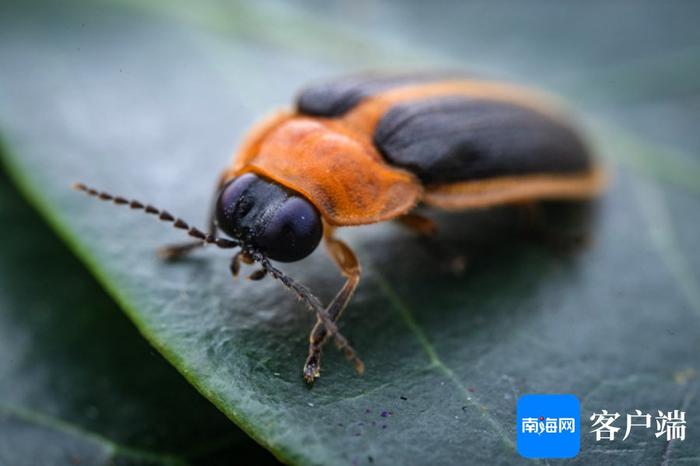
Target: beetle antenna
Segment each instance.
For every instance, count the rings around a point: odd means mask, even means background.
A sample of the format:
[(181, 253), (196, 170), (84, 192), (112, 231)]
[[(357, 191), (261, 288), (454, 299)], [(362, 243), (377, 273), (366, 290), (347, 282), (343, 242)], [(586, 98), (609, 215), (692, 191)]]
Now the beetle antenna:
[[(267, 257), (258, 251), (248, 251), (249, 255), (261, 264), (265, 272), (281, 282), (284, 286), (293, 291), (298, 297), (311, 311), (315, 313), (324, 326), (328, 335), (333, 337), (337, 347), (344, 352), (346, 358), (354, 363), (356, 367), (363, 364), (352, 347), (344, 336), (338, 330), (336, 325), (329, 317), (321, 303), (305, 286), (297, 282), (272, 265)], [(186, 230), (188, 235), (201, 241), (206, 244), (213, 244), (222, 249), (228, 249), (240, 246), (238, 241), (218, 237), (211, 234), (206, 234), (195, 227), (189, 226), (184, 220), (175, 217), (167, 211), (136, 200), (131, 200), (91, 188), (81, 183), (75, 183), (72, 188), (100, 200), (110, 201), (117, 205), (127, 206), (132, 209), (141, 210), (149, 214), (156, 216), (159, 220), (172, 223), (175, 228)]]
[(165, 210), (157, 208), (149, 204), (144, 204), (136, 200), (130, 200), (123, 197), (114, 195), (88, 187), (81, 183), (75, 183), (72, 187), (76, 190), (86, 193), (88, 195), (104, 201), (110, 201), (117, 205), (127, 206), (136, 210), (142, 210), (146, 213), (156, 216), (159, 220), (172, 223), (175, 228), (186, 230), (188, 235), (201, 241), (205, 244), (213, 244), (222, 249), (229, 249), (239, 246), (239, 242), (232, 240), (218, 237), (211, 234), (206, 234), (195, 227), (193, 227), (183, 220), (175, 217)]
[(342, 351), (348, 360), (352, 362), (357, 368), (364, 365), (352, 347), (347, 340), (338, 330), (336, 325), (329, 317), (319, 300), (303, 285), (297, 282), (272, 265), (267, 257), (259, 252), (256, 251), (251, 253), (252, 257), (261, 264), (263, 268), (269, 275), (278, 280), (286, 287), (293, 291), (298, 297), (311, 311), (315, 313), (324, 326), (328, 335), (333, 337), (338, 349)]

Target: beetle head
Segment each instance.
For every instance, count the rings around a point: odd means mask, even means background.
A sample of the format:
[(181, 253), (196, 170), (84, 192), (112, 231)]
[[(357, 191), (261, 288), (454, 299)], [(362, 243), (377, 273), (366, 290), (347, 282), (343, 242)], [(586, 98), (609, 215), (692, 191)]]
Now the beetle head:
[(313, 252), (320, 242), (323, 231), (321, 217), (317, 209), (307, 200), (297, 193), (287, 189), (280, 185), (251, 173), (246, 173), (228, 182), (223, 188), (218, 196), (215, 209), (217, 225), (224, 232), (242, 243), (262, 252), (270, 259), (285, 262), (291, 262), (301, 260)]

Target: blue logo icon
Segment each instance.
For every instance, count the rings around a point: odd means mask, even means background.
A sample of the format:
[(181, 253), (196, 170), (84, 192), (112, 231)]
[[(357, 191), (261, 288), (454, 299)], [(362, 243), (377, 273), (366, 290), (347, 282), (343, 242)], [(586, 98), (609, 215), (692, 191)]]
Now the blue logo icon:
[(523, 457), (540, 459), (549, 458), (571, 458), (576, 456), (580, 449), (580, 403), (574, 395), (562, 394), (554, 395), (535, 394), (522, 396), (518, 399), (517, 410), (517, 450)]

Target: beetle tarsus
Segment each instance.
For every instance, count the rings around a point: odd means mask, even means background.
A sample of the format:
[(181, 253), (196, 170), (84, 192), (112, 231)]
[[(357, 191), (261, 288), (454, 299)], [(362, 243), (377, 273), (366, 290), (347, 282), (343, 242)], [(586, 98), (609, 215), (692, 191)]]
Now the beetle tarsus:
[(238, 275), (240, 270), (240, 252), (237, 252), (232, 258), (230, 264), (230, 272), (235, 279)]
[(165, 260), (176, 260), (182, 257), (197, 248), (202, 247), (206, 244), (201, 241), (191, 241), (191, 242), (169, 245), (162, 247), (157, 250), (157, 255), (161, 258)]
[(354, 367), (357, 375), (361, 376), (363, 375), (365, 371), (365, 367), (363, 362), (360, 358), (356, 358), (352, 361), (354, 362)]
[(314, 352), (308, 356), (303, 369), (303, 376), (305, 381), (309, 384), (313, 384), (316, 378), (320, 377), (320, 348), (318, 348), (318, 352)]
[(267, 271), (263, 268), (260, 269), (255, 271), (248, 276), (248, 279), (253, 281), (257, 281), (262, 279), (267, 275)]
[[(360, 280), (361, 268), (355, 255), (345, 243), (332, 236), (332, 229), (326, 233), (325, 243), (331, 257), (341, 272), (346, 278), (346, 282), (325, 310), (325, 314), (334, 325), (350, 300)], [(310, 384), (320, 373), (321, 349), (330, 336), (326, 325), (319, 317), (309, 337), (309, 354), (305, 363), (303, 373), (305, 380)], [(343, 351), (346, 358), (352, 362), (358, 375), (362, 375), (364, 371), (364, 364), (349, 345), (342, 346), (336, 337), (336, 346)]]

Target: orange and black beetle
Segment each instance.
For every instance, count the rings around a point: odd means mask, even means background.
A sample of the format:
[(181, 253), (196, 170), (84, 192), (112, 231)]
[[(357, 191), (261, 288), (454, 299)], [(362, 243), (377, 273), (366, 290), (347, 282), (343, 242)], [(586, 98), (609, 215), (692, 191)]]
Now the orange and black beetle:
[[(208, 235), (159, 209), (78, 185), (79, 189), (103, 199), (141, 209), (188, 231), (198, 242), (164, 248), (164, 256), (177, 257), (203, 244), (215, 244), (223, 248), (241, 247), (231, 262), (231, 271), (236, 276), (241, 262), (261, 264), (263, 268), (250, 276), (256, 280), (269, 273), (290, 288), (317, 314), (317, 322), (311, 333), (309, 353), (302, 373), (308, 383), (319, 377), (321, 347), (330, 336), (352, 361), (360, 374), (364, 366), (334, 325), (349, 301), (360, 279), (360, 265), (351, 249), (333, 235), (336, 228), (397, 219), (425, 234), (435, 230), (431, 221), (412, 212), (418, 204), (452, 211), (547, 199), (586, 199), (602, 191), (604, 176), (585, 144), (562, 113), (536, 94), (516, 86), (492, 81), (442, 78), (432, 74), (354, 76), (310, 86), (300, 93), (294, 110), (276, 113), (253, 129), (229, 167), (221, 175), (211, 215)], [(305, 288), (274, 267), (269, 261), (293, 262), (307, 257), (322, 240), (347, 282), (326, 308)], [(230, 239), (217, 237), (217, 230), (223, 231)]]

